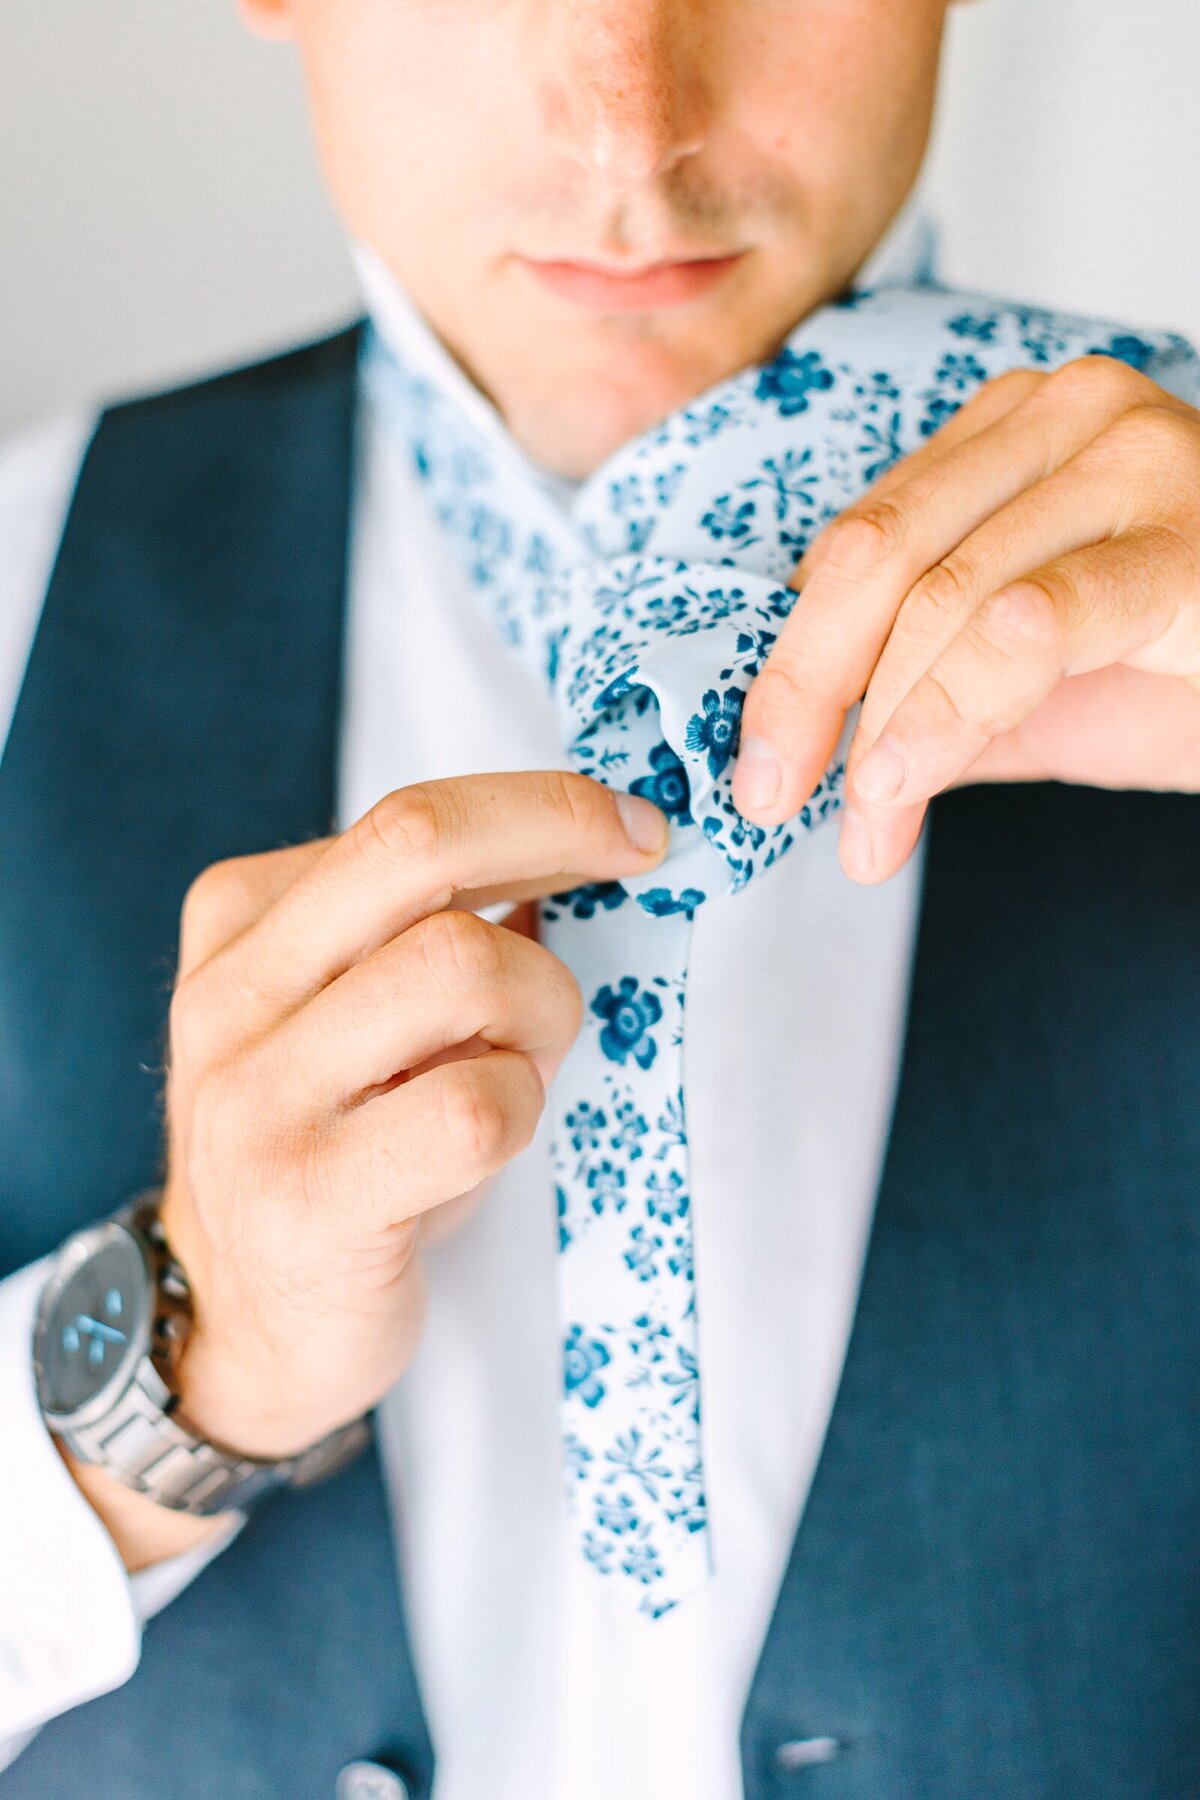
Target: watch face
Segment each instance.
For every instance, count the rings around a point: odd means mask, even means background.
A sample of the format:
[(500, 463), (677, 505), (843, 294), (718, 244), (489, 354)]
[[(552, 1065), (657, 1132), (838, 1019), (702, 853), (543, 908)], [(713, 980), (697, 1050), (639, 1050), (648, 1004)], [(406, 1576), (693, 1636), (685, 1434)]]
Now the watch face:
[(115, 1400), (127, 1384), (132, 1367), (144, 1351), (148, 1337), (149, 1284), (145, 1260), (137, 1241), (120, 1226), (109, 1226), (80, 1240), (73, 1267), (69, 1248), (55, 1283), (56, 1291), (48, 1291), (39, 1323), (37, 1349), (40, 1401), (48, 1415), (67, 1418), (93, 1407), (102, 1415), (107, 1392)]

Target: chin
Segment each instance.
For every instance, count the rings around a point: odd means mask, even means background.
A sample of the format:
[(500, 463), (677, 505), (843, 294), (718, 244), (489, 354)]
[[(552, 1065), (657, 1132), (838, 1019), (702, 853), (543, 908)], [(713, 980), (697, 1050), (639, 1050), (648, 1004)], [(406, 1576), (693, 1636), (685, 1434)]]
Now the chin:
[(729, 369), (681, 358), (677, 353), (659, 347), (649, 356), (643, 345), (631, 356), (627, 346), (612, 346), (602, 367), (550, 370), (540, 367), (536, 384), (509, 383), (496, 397), (514, 438), (537, 463), (565, 477), (580, 479), (590, 474), (623, 444), (635, 438), (728, 373)]

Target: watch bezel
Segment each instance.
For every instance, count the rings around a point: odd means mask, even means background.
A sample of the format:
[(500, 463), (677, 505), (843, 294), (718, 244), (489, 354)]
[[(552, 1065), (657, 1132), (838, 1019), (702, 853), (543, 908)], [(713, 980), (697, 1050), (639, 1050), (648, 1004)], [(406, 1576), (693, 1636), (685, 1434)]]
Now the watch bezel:
[[(33, 1356), (37, 1392), (46, 1424), (57, 1433), (91, 1425), (107, 1416), (134, 1380), (137, 1369), (150, 1351), (154, 1320), (154, 1275), (149, 1248), (138, 1232), (112, 1219), (78, 1232), (61, 1247), (39, 1300), (35, 1324)], [(48, 1332), (66, 1287), (93, 1256), (120, 1239), (132, 1246), (141, 1263), (146, 1285), (141, 1314), (118, 1363), (97, 1393), (81, 1405), (63, 1413), (48, 1403), (44, 1389)]]

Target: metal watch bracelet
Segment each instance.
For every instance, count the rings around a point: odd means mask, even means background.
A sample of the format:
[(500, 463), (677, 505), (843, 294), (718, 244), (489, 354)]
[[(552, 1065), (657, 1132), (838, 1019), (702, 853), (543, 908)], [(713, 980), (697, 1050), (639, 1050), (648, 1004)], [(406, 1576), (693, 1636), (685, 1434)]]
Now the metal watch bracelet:
[(54, 1428), (67, 1450), (82, 1461), (102, 1467), (117, 1480), (163, 1507), (201, 1517), (232, 1510), (245, 1511), (278, 1488), (310, 1485), (336, 1472), (363, 1449), (370, 1436), (370, 1421), (361, 1417), (334, 1431), (306, 1451), (291, 1458), (267, 1461), (240, 1455), (193, 1432), (178, 1409), (180, 1400), (171, 1383), (192, 1322), (190, 1291), (185, 1272), (172, 1255), (157, 1210), (158, 1195), (143, 1195), (115, 1219), (139, 1237), (147, 1253), (154, 1293), (150, 1349), (137, 1363), (129, 1384), (106, 1415), (93, 1423)]

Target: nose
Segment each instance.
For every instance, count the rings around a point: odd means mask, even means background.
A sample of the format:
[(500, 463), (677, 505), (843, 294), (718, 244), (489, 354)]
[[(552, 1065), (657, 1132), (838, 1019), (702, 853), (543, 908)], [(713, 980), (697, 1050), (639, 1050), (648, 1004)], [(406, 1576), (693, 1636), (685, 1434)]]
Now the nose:
[(543, 41), (543, 111), (549, 138), (559, 152), (614, 188), (632, 187), (663, 176), (704, 145), (709, 126), (709, 104), (692, 7), (687, 0), (551, 0), (541, 19), (550, 26)]

